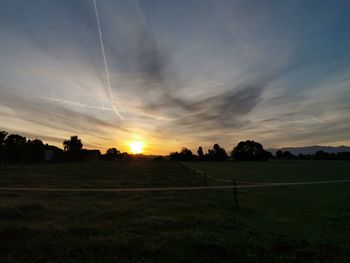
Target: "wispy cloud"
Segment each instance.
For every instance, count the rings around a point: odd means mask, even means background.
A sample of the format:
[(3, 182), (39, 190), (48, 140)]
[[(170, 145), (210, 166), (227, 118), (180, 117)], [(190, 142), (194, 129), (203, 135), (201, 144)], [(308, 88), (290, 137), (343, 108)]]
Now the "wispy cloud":
[[(0, 121), (3, 129), (25, 132), (29, 136), (38, 136), (56, 144), (64, 137), (74, 133), (85, 137), (87, 146), (102, 147), (122, 145), (133, 136), (140, 136), (149, 141), (149, 152), (166, 153), (180, 146), (196, 147), (200, 144), (208, 146), (216, 141), (229, 148), (240, 140), (251, 138), (259, 140), (268, 147), (313, 144), (349, 143), (348, 127), (350, 59), (348, 48), (350, 44), (349, 17), (347, 11), (348, 1), (324, 1), (315, 5), (311, 2), (292, 2), (288, 3), (245, 1), (162, 1), (156, 4), (148, 1), (98, 1), (99, 18), (104, 42), (105, 55), (108, 60), (110, 83), (106, 80), (104, 64), (101, 55), (99, 33), (92, 1), (19, 1), (6, 1), (0, 11)], [(121, 121), (114, 113), (113, 105), (117, 106), (126, 121)]]

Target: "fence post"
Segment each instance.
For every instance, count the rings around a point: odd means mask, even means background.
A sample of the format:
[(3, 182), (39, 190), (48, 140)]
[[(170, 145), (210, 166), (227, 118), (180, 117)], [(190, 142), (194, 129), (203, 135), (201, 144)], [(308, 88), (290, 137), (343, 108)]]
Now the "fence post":
[(238, 207), (239, 206), (238, 203), (238, 198), (237, 187), (236, 189), (237, 184), (236, 181), (233, 180), (234, 190), (234, 198), (235, 206)]

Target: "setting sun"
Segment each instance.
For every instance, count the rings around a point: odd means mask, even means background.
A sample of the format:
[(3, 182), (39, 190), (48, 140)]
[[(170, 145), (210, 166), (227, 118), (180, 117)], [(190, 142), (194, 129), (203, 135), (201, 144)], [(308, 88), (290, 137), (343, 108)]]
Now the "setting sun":
[(143, 152), (144, 143), (140, 141), (134, 141), (132, 142), (131, 142), (129, 146), (130, 146), (130, 149), (131, 153), (135, 154), (139, 154)]

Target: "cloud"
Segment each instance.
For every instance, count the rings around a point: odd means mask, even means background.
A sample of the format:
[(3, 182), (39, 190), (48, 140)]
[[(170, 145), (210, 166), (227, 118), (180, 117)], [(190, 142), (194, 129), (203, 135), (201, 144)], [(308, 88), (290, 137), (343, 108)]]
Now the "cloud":
[(244, 138), (258, 139), (273, 146), (311, 141), (350, 141), (345, 132), (348, 124), (350, 59), (346, 51), (350, 41), (345, 1), (334, 4), (325, 3), (315, 6), (311, 4), (295, 2), (287, 4), (266, 2), (252, 4), (246, 1), (204, 1), (202, 7), (195, 1), (180, 2), (168, 1), (155, 5), (148, 1), (98, 1), (108, 63), (110, 67), (113, 96), (113, 101), (126, 119), (123, 123), (114, 116), (108, 94), (92, 4), (88, 1), (54, 1), (49, 3), (39, 0), (28, 2), (23, 0), (6, 2), (0, 12), (0, 110), (3, 114), (0, 119), (5, 129), (21, 130), (31, 134), (41, 134), (47, 138), (58, 141), (60, 133), (84, 134), (91, 145), (107, 145), (111, 140), (126, 141), (133, 134), (139, 134), (150, 139), (156, 145), (169, 140), (172, 146), (182, 146), (218, 142), (231, 145)]
[[(262, 87), (252, 87), (241, 88), (240, 90), (233, 90), (208, 98), (198, 101), (192, 102), (188, 102), (177, 100), (170, 100), (174, 107), (179, 107), (180, 112), (184, 112), (178, 115), (175, 123), (183, 128), (192, 129), (195, 133), (205, 128), (220, 129), (238, 127), (243, 123), (244, 116), (255, 108), (255, 106), (259, 103), (262, 91)], [(165, 107), (170, 107), (167, 103)]]
[[(10, 93), (0, 89), (0, 94), (2, 101), (2, 107), (11, 111), (9, 113), (7, 110), (6, 117), (11, 119), (12, 118), (24, 121), (33, 127), (37, 126), (66, 133), (73, 133), (78, 134), (82, 133), (97, 136), (108, 137), (110, 130), (128, 132), (128, 128), (109, 121), (105, 121), (98, 117), (93, 116), (97, 114), (93, 108), (89, 115), (85, 110), (85, 106), (81, 111), (81, 104), (76, 104), (75, 110), (71, 107), (71, 103), (68, 105), (57, 103), (52, 103), (51, 101), (44, 98), (39, 98), (28, 96), (21, 96)], [(111, 111), (109, 114), (113, 114)]]

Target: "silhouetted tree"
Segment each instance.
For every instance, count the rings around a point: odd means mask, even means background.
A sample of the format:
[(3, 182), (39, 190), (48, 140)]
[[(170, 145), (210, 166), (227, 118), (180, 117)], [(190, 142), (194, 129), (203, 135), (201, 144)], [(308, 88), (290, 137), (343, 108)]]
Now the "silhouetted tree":
[(205, 156), (204, 155), (203, 148), (200, 146), (197, 151), (198, 156), (199, 160), (204, 160)]
[(112, 148), (108, 149), (105, 155), (105, 159), (107, 160), (114, 161), (118, 159), (120, 159), (121, 152), (115, 148)]
[(248, 140), (246, 141), (242, 141), (232, 150), (231, 155), (235, 160), (254, 161), (266, 160), (270, 157), (269, 156), (268, 152), (264, 150), (262, 145), (260, 143)]
[(184, 147), (181, 151), (180, 153), (176, 152), (170, 154), (170, 160), (175, 161), (192, 161), (196, 159), (195, 155), (193, 155), (192, 151)]
[(212, 151), (210, 148), (208, 151), (208, 159), (214, 161), (223, 161), (227, 159), (228, 157), (226, 152), (224, 148), (220, 147), (218, 144), (214, 144)]
[(34, 141), (29, 140), (27, 141), (25, 149), (25, 161), (28, 162), (39, 162), (44, 161), (45, 155), (45, 147), (42, 141), (37, 139), (33, 140)]
[(83, 145), (81, 141), (78, 137), (79, 136), (71, 136), (69, 140), (65, 140), (63, 143), (64, 149), (63, 160), (66, 161), (70, 162), (75, 161), (73, 162), (79, 161), (84, 161), (82, 160), (86, 159), (86, 152), (83, 152), (82, 149)]
[(0, 147), (3, 147), (5, 140), (5, 139), (8, 134), (8, 133), (4, 131), (0, 131)]
[(194, 160), (195, 160), (195, 156), (193, 155), (192, 151), (184, 147), (183, 149), (182, 147), (181, 153), (180, 153), (183, 158), (183, 160), (189, 161)]
[(4, 153), (5, 139), (8, 134), (8, 133), (4, 131), (0, 131), (0, 155), (1, 157)]
[(78, 139), (78, 136), (71, 136), (70, 140), (66, 140), (63, 142), (64, 148), (65, 151), (69, 152), (73, 152), (80, 151), (82, 149), (83, 145), (80, 139)]
[(23, 160), (26, 143), (26, 138), (16, 134), (12, 134), (7, 136), (4, 142), (4, 148), (7, 158), (10, 162), (17, 163)]
[(8, 133), (4, 131), (0, 131), (0, 170), (3, 167), (7, 166), (5, 165), (6, 161), (5, 146), (5, 139), (8, 134)]

